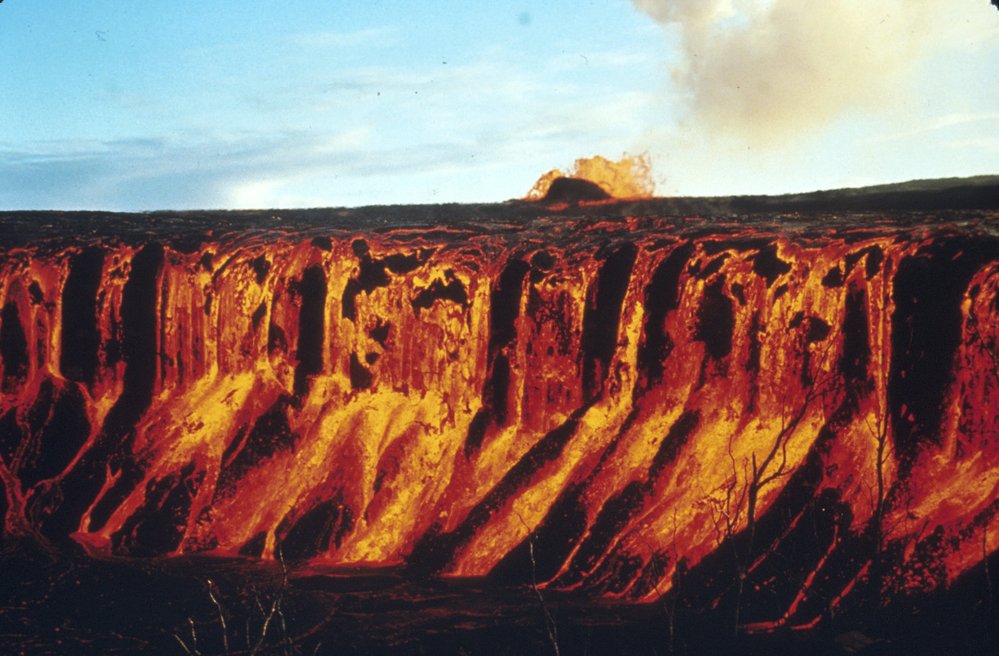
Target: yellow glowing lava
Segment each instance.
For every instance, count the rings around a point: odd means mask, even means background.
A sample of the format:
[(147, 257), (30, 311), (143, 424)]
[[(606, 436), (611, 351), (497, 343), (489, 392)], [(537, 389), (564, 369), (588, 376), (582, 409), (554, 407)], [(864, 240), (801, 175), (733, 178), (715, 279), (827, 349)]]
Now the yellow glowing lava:
[(525, 197), (529, 200), (540, 200), (545, 196), (553, 181), (561, 177), (579, 178), (595, 183), (614, 198), (622, 199), (645, 198), (653, 197), (655, 190), (650, 158), (647, 153), (634, 156), (626, 155), (616, 162), (598, 155), (593, 157), (577, 159), (569, 170), (564, 172), (559, 169), (554, 169), (542, 175)]

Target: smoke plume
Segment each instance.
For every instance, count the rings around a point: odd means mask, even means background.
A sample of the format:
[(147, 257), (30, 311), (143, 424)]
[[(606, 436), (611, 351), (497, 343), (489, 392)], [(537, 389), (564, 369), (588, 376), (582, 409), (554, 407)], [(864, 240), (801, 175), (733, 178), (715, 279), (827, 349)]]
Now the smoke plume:
[(855, 0), (827, 0), (821, 3), (792, 0), (634, 0), (637, 7), (665, 25), (679, 29), (683, 59), (674, 72), (674, 80), (688, 97), (690, 109), (698, 124), (714, 133), (734, 135), (754, 145), (775, 144), (823, 126), (848, 111), (882, 108), (887, 104), (905, 101), (911, 90), (911, 77), (921, 59), (935, 46), (938, 19), (949, 10), (942, 0), (860, 2)]

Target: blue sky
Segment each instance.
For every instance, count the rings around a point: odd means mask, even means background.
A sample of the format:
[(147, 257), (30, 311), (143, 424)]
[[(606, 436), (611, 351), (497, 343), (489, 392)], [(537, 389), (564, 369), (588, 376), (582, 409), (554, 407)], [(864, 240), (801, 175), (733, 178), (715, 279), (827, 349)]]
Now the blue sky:
[(585, 156), (650, 153), (660, 194), (773, 193), (941, 176), (999, 173), (999, 12), (985, 0), (880, 0), (857, 10), (854, 0), (830, 0), (806, 15), (799, 0), (678, 0), (507, 2), (292, 1), (284, 4), (226, 0), (141, 3), (118, 0), (60, 3), (48, 0), (5, 0), (0, 8), (0, 209), (157, 209), (333, 206), (396, 203), (496, 201), (524, 195), (541, 173)]

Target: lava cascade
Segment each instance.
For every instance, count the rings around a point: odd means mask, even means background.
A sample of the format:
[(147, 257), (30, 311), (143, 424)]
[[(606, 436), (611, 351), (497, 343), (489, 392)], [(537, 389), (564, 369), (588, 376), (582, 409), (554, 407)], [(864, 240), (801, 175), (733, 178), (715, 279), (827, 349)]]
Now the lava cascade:
[(75, 540), (93, 550), (140, 556), (203, 552), (310, 561), (318, 565), (398, 565), (441, 575), (536, 577), (549, 587), (633, 600), (654, 601), (687, 573), (737, 553), (749, 595), (770, 595), (756, 626), (809, 625), (877, 574), (879, 591), (896, 594), (948, 585), (999, 545), (999, 366), (999, 239), (980, 229), (870, 221), (863, 229), (814, 223), (759, 224), (650, 217), (602, 220), (563, 216), (486, 229), (275, 230), (207, 231), (193, 242), (160, 235), (7, 246), (0, 264), (0, 455), (4, 532)]

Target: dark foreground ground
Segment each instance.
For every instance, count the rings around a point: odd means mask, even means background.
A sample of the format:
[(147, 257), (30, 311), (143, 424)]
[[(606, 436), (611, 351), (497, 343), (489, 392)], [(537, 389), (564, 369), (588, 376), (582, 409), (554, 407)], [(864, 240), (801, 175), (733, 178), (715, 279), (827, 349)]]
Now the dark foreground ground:
[[(83, 555), (51, 557), (37, 547), (8, 546), (0, 565), (0, 653), (5, 654), (350, 654), (717, 654), (994, 654), (999, 653), (999, 607), (995, 583), (984, 565), (970, 572), (949, 590), (899, 603), (879, 612), (836, 617), (810, 630), (732, 637), (729, 609), (695, 610), (666, 597), (656, 604), (630, 606), (538, 591), (530, 586), (502, 586), (474, 580), (412, 580), (395, 571), (320, 572), (249, 561), (192, 557), (142, 560), (94, 559)], [(989, 568), (999, 572), (999, 558), (993, 556)]]

